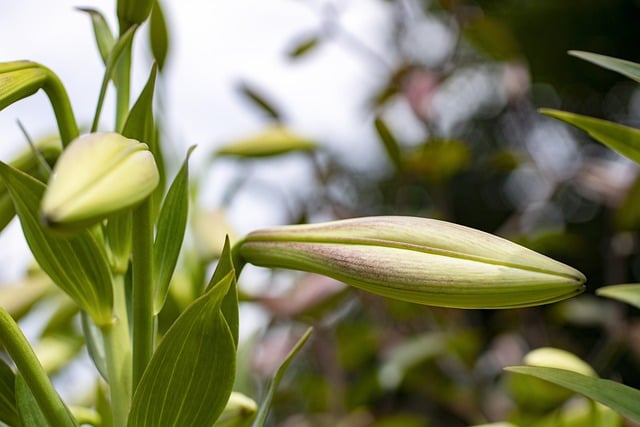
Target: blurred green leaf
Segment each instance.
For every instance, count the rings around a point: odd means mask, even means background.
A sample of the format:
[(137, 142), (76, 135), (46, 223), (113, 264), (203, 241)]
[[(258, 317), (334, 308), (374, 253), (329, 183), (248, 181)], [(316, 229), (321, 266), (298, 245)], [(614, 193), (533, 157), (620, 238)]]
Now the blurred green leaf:
[(595, 291), (597, 295), (618, 300), (629, 304), (638, 308), (640, 308), (640, 284), (621, 284), (617, 285), (613, 285), (599, 288)]
[(0, 421), (4, 422), (12, 426), (18, 425), (18, 414), (16, 405), (15, 388), (16, 375), (3, 359), (0, 359)]
[(635, 181), (624, 196), (623, 200), (616, 209), (614, 218), (617, 227), (622, 230), (636, 230), (640, 229), (640, 203), (637, 202), (640, 200), (640, 176), (635, 179)]
[(609, 380), (592, 377), (561, 369), (544, 367), (522, 366), (514, 366), (505, 368), (505, 370), (512, 372), (536, 377), (548, 381), (566, 388), (584, 396), (606, 405), (620, 414), (636, 422), (640, 421), (640, 408), (637, 403), (640, 402), (640, 390)]
[(159, 71), (162, 71), (166, 62), (169, 48), (169, 41), (168, 28), (162, 7), (159, 0), (156, 0), (151, 11), (149, 26), (149, 37), (153, 56), (158, 66)]
[(27, 385), (21, 374), (16, 375), (15, 388), (15, 392), (17, 407), (20, 418), (20, 425), (23, 427), (57, 427), (55, 426), (51, 426), (44, 415), (31, 391)]
[(155, 294), (155, 314), (159, 313), (166, 299), (171, 279), (177, 263), (186, 229), (189, 204), (189, 172), (188, 163), (190, 155), (195, 147), (193, 145), (188, 151), (182, 166), (178, 172), (166, 195), (159, 214), (153, 251), (156, 289)]
[(213, 275), (208, 285), (207, 290), (219, 283), (229, 274), (233, 274), (233, 278), (229, 286), (229, 290), (224, 297), (221, 308), (223, 314), (228, 324), (235, 343), (237, 348), (239, 337), (239, 328), (238, 293), (236, 276), (232, 258), (230, 243), (228, 236), (227, 236), (224, 243), (224, 247)]
[(108, 56), (115, 43), (115, 39), (107, 22), (102, 13), (95, 9), (91, 8), (79, 7), (78, 10), (87, 13), (91, 19), (97, 46), (101, 57), (104, 64), (106, 64)]
[(298, 135), (279, 125), (275, 125), (267, 128), (257, 134), (244, 139), (238, 140), (225, 145), (216, 151), (216, 156), (228, 156), (246, 158), (256, 158), (276, 156), (293, 152), (304, 151), (311, 151), (317, 148), (316, 143), (304, 137)]
[(281, 115), (279, 111), (275, 108), (271, 102), (267, 101), (264, 95), (260, 93), (260, 91), (243, 81), (239, 86), (239, 90), (242, 95), (254, 105), (264, 112), (269, 117), (277, 122), (281, 120)]
[(637, 82), (640, 82), (640, 64), (612, 57), (588, 52), (571, 50), (569, 53), (571, 55), (595, 64), (606, 69), (612, 70), (629, 78)]
[(81, 312), (81, 325), (87, 351), (89, 355), (101, 376), (106, 379), (108, 378), (107, 371), (106, 357), (104, 345), (104, 339), (99, 328), (95, 325), (89, 316), (85, 312)]
[(638, 163), (640, 163), (640, 130), (633, 128), (621, 125), (608, 121), (562, 111), (547, 109), (539, 109), (540, 113), (568, 123), (585, 131), (592, 137), (612, 149)]
[(293, 358), (301, 349), (309, 338), (313, 330), (314, 329), (310, 327), (298, 341), (294, 347), (287, 356), (280, 367), (277, 370), (269, 385), (266, 395), (264, 397), (252, 426), (253, 427), (262, 427), (266, 420), (274, 396), (277, 390), (279, 384)]
[(398, 169), (402, 167), (402, 158), (400, 146), (397, 140), (384, 121), (380, 118), (375, 118), (374, 123), (378, 135), (385, 148), (388, 157), (396, 168)]
[(471, 157), (470, 150), (464, 142), (453, 139), (442, 139), (436, 138), (428, 141), (413, 151), (407, 156), (406, 163), (406, 167), (414, 173), (424, 177), (431, 182), (439, 182), (446, 181), (465, 169), (469, 164)]
[(50, 234), (41, 224), (38, 216), (40, 201), (45, 189), (45, 185), (26, 174), (0, 162), (0, 173), (11, 194), (27, 242), (38, 264), (60, 288), (64, 291), (81, 307), (90, 314), (98, 325), (108, 325), (112, 320), (113, 295), (110, 272), (104, 250), (89, 231), (84, 231), (68, 238), (57, 237)]
[(297, 43), (293, 48), (288, 51), (288, 57), (292, 59), (297, 59), (302, 57), (316, 49), (319, 46), (320, 38), (316, 36), (312, 36), (304, 39)]
[(517, 41), (512, 32), (500, 21), (492, 18), (483, 13), (477, 18), (472, 20), (464, 27), (463, 32), (464, 36), (480, 51), (495, 60), (503, 61), (518, 58), (521, 54)]
[(128, 427), (156, 427), (161, 425), (174, 426), (211, 426), (223, 410), (229, 398), (235, 377), (235, 342), (220, 308), (224, 297), (234, 279), (234, 273), (229, 273), (226, 277), (193, 302), (172, 325), (160, 343), (144, 373), (134, 395), (128, 423)]

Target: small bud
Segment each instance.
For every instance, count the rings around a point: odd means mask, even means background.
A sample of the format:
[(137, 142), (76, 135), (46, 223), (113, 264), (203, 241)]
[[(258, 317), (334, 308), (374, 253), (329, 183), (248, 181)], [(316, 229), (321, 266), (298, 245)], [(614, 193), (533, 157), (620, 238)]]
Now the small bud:
[(214, 425), (214, 427), (246, 427), (250, 425), (258, 409), (256, 402), (241, 393), (236, 392), (232, 392), (226, 405), (222, 413)]
[(216, 156), (232, 156), (244, 158), (255, 158), (276, 156), (293, 152), (302, 152), (311, 151), (317, 148), (317, 144), (309, 139), (296, 134), (280, 125), (273, 125), (254, 135), (225, 145), (216, 152)]
[(135, 205), (150, 195), (159, 182), (159, 174), (153, 157), (146, 144), (125, 137), (116, 133), (95, 133), (82, 136), (76, 139), (63, 151), (54, 168), (41, 204), (41, 217), (48, 227), (60, 229), (74, 229), (86, 227), (96, 223), (110, 215)]
[(122, 32), (126, 31), (130, 26), (142, 24), (148, 17), (155, 2), (154, 0), (117, 0), (117, 14), (120, 24)]
[(255, 265), (276, 268), (287, 268), (323, 274), (364, 290), (392, 298), (429, 305), (459, 308), (509, 308), (539, 305), (558, 301), (579, 294), (584, 288), (585, 277), (577, 270), (507, 240), (470, 228), (442, 221), (410, 217), (369, 217), (309, 225), (286, 226), (252, 232), (239, 244), (239, 254), (246, 261)]

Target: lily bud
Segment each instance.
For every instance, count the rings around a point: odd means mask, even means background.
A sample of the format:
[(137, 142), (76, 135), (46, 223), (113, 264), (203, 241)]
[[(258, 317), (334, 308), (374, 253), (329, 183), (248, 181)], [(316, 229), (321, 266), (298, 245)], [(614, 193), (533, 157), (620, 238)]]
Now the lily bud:
[(255, 417), (258, 407), (255, 401), (241, 393), (236, 392), (232, 392), (226, 405), (222, 413), (214, 425), (214, 427), (248, 427)]
[(499, 237), (470, 228), (442, 221), (411, 217), (368, 217), (310, 225), (285, 226), (251, 232), (239, 245), (238, 253), (245, 261), (259, 266), (294, 269), (322, 274), (367, 291), (387, 297), (428, 305), (459, 308), (509, 308), (539, 305), (558, 301), (579, 294), (584, 288), (585, 277), (578, 271), (566, 265)]
[(116, 133), (94, 133), (81, 136), (70, 143), (56, 163), (41, 203), (41, 215), (44, 223), (51, 228), (64, 229), (77, 229), (92, 225), (112, 214), (133, 206), (150, 195), (159, 183), (159, 174), (152, 154), (147, 145)]
[(154, 0), (117, 0), (117, 14), (121, 27), (122, 32), (126, 31), (126, 29), (133, 25), (138, 25), (143, 23), (148, 17), (154, 4)]

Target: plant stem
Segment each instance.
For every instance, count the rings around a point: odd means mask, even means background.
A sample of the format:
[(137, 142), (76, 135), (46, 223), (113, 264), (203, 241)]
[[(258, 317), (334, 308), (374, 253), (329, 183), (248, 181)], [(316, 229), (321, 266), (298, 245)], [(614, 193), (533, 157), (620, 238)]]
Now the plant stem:
[(114, 419), (114, 427), (126, 427), (128, 415), (132, 394), (131, 365), (131, 349), (124, 280), (122, 274), (114, 277), (114, 322), (101, 328), (103, 336), (111, 402)]
[(47, 73), (47, 80), (43, 88), (45, 92), (50, 100), (55, 115), (59, 130), (62, 144), (65, 147), (74, 139), (79, 135), (79, 131), (71, 105), (66, 91), (62, 83), (57, 76), (57, 75), (47, 68), (43, 67)]
[(77, 425), (51, 383), (47, 375), (26, 338), (14, 320), (5, 309), (0, 307), (0, 340), (16, 365), (50, 425), (57, 426), (73, 426)]
[(152, 278), (153, 264), (153, 225), (151, 221), (151, 203), (148, 197), (133, 213), (133, 228), (134, 232), (132, 246), (133, 284), (132, 304), (133, 308), (133, 383), (134, 391), (153, 353), (155, 328), (154, 303), (154, 291)]

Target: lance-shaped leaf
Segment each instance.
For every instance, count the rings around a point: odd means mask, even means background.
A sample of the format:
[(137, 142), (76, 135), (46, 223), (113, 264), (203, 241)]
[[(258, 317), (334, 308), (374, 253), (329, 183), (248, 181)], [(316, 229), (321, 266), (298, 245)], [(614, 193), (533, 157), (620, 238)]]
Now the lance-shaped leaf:
[(637, 403), (640, 402), (640, 390), (609, 380), (591, 377), (562, 369), (545, 367), (523, 366), (512, 366), (504, 369), (511, 372), (532, 376), (539, 378), (566, 388), (584, 396), (606, 405), (620, 414), (636, 422), (640, 422), (640, 408)]
[(360, 218), (309, 225), (286, 226), (254, 231), (238, 244), (238, 253), (248, 263), (273, 268), (287, 268), (322, 274), (359, 288), (388, 297), (422, 304), (461, 308), (510, 308), (546, 304), (574, 296), (583, 291), (585, 277), (575, 269), (502, 238), (466, 227), (442, 221), (421, 218), (392, 216)]
[(27, 242), (37, 262), (45, 273), (84, 310), (88, 312), (97, 324), (102, 325), (109, 324), (112, 320), (113, 297), (110, 271), (104, 251), (88, 231), (81, 232), (71, 238), (65, 239), (53, 236), (42, 226), (38, 213), (40, 202), (45, 190), (45, 185), (26, 174), (0, 162), (0, 173), (12, 197)]
[(602, 296), (618, 300), (639, 308), (640, 308), (640, 284), (624, 284), (607, 286), (597, 289), (596, 294)]
[(402, 168), (402, 157), (399, 143), (398, 142), (393, 134), (382, 119), (376, 118), (374, 121), (375, 128), (380, 139), (383, 144), (389, 158), (393, 164), (397, 168)]
[(99, 52), (104, 64), (106, 65), (108, 56), (115, 43), (115, 39), (107, 22), (102, 13), (97, 10), (90, 8), (83, 8), (81, 7), (77, 10), (87, 13), (91, 18), (95, 39)]
[(224, 297), (222, 302), (221, 309), (236, 344), (238, 346), (239, 328), (238, 292), (234, 266), (232, 258), (232, 254), (229, 237), (226, 236), (222, 252), (220, 258), (213, 275), (206, 289), (210, 289), (219, 283), (229, 274), (233, 273), (234, 275), (229, 287), (228, 291)]
[(604, 120), (571, 113), (549, 109), (540, 109), (539, 112), (545, 115), (561, 120), (585, 131), (592, 137), (612, 149), (634, 161), (640, 164), (640, 130)]
[(128, 427), (187, 426), (211, 426), (222, 412), (229, 399), (235, 376), (235, 343), (226, 321), (221, 311), (222, 300), (227, 293), (236, 273), (230, 272), (227, 276), (187, 307), (170, 328), (159, 345), (144, 373), (134, 395), (128, 423)]
[(148, 197), (158, 184), (159, 174), (153, 157), (146, 144), (122, 136), (116, 133), (94, 133), (81, 136), (72, 142), (61, 155), (57, 162), (42, 201), (41, 211), (43, 220), (49, 228), (65, 230), (81, 230), (105, 219), (106, 217), (131, 207)]
[(151, 11), (149, 23), (149, 39), (151, 47), (151, 51), (160, 71), (164, 69), (165, 64), (169, 49), (169, 40), (168, 29), (162, 6), (161, 5), (159, 0), (156, 0)]
[(317, 148), (317, 144), (309, 139), (301, 136), (279, 125), (269, 127), (258, 133), (247, 138), (238, 140), (224, 145), (216, 152), (216, 156), (231, 156), (245, 158), (255, 158), (275, 156), (292, 152), (303, 151), (311, 151)]
[(599, 66), (616, 72), (640, 83), (640, 64), (608, 56), (582, 51), (569, 51), (569, 54), (595, 64)]
[(195, 147), (191, 147), (188, 152), (181, 168), (178, 172), (166, 195), (158, 216), (156, 236), (153, 249), (156, 287), (155, 294), (155, 313), (159, 313), (165, 301), (171, 279), (177, 263), (186, 230), (189, 202), (189, 172), (188, 163), (190, 155)]
[(282, 116), (281, 114), (270, 101), (267, 100), (263, 94), (261, 94), (259, 90), (245, 82), (244, 82), (239, 85), (239, 90), (244, 97), (261, 110), (269, 117), (278, 123), (280, 121)]
[(15, 385), (16, 402), (20, 419), (20, 425), (23, 427), (53, 427), (47, 420), (44, 414), (40, 408), (35, 398), (28, 387), (24, 379), (21, 375), (17, 375)]

